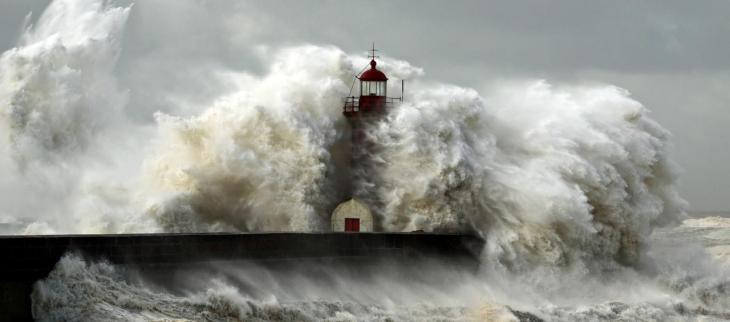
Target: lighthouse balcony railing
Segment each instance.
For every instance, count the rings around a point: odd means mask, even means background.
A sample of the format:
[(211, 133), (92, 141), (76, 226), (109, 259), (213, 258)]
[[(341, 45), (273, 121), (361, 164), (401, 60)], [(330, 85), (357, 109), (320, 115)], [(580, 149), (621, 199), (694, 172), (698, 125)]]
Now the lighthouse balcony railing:
[(386, 104), (392, 104), (399, 103), (403, 102), (403, 98), (401, 97), (386, 97)]
[(351, 97), (347, 97), (345, 103), (344, 108), (344, 112), (358, 112), (359, 110), (359, 99), (353, 96), (349, 96)]
[[(344, 112), (360, 112), (359, 103), (359, 98), (354, 96), (349, 96), (351, 97), (346, 97), (345, 101), (344, 108), (343, 107)], [(385, 101), (386, 107), (391, 106), (394, 104), (403, 102), (403, 97), (386, 97)]]

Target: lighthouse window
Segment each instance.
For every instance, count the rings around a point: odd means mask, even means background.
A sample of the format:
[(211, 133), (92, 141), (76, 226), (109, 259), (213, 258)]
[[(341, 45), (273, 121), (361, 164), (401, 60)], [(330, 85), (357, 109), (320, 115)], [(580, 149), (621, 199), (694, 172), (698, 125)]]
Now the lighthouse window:
[(386, 82), (378, 81), (361, 81), (361, 95), (365, 96), (372, 95), (381, 96), (385, 96)]

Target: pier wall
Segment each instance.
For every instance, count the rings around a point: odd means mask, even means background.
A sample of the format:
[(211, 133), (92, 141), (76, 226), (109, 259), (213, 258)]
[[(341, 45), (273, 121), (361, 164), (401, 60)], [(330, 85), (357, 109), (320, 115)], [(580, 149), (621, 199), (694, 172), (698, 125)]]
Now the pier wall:
[(480, 239), (470, 235), (414, 233), (202, 233), (198, 234), (151, 234), (0, 236), (0, 255), (3, 259), (0, 269), (0, 315), (5, 320), (19, 321), (32, 319), (30, 296), (34, 282), (46, 277), (63, 255), (69, 253), (76, 253), (90, 260), (104, 260), (119, 265), (124, 265), (163, 275), (169, 271), (191, 268), (212, 262), (225, 261), (252, 261), (273, 266), (309, 262), (325, 262), (338, 265), (366, 265), (384, 261), (411, 262), (425, 259), (465, 268), (478, 266), (478, 256), (485, 243)]

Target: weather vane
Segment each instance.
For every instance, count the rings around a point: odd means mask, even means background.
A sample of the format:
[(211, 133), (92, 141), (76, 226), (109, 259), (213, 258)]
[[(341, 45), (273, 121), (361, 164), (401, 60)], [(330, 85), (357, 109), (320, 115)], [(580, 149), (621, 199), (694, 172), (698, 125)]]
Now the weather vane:
[(371, 59), (379, 58), (379, 56), (376, 56), (375, 53), (377, 51), (379, 51), (375, 49), (374, 42), (372, 44), (372, 49), (370, 50), (371, 54), (372, 55), (368, 55), (368, 58), (373, 58)]

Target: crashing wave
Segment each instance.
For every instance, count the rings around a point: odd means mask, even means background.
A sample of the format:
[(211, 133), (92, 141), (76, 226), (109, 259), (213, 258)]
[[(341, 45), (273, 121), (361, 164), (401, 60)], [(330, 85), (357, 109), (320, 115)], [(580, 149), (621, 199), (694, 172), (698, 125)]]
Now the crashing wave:
[[(416, 77), (405, 103), (392, 109), (387, 118), (370, 133), (382, 148), (369, 177), (382, 178), (376, 187), (364, 182), (349, 182), (347, 126), (339, 111), (353, 74), (364, 58), (349, 56), (337, 48), (309, 46), (280, 49), (270, 60), (271, 67), (263, 77), (243, 72), (228, 72), (227, 77), (240, 88), (219, 99), (199, 115), (187, 117), (157, 113), (157, 133), (151, 145), (117, 153), (141, 155), (125, 168), (138, 170), (137, 177), (106, 188), (102, 177), (112, 175), (116, 168), (98, 171), (90, 183), (71, 179), (63, 188), (77, 192), (74, 198), (87, 198), (86, 191), (103, 192), (89, 201), (72, 203), (65, 211), (74, 213), (102, 207), (109, 212), (102, 216), (78, 216), (83, 228), (55, 227), (54, 222), (32, 223), (40, 231), (85, 231), (100, 225), (104, 231), (270, 231), (275, 230), (326, 231), (328, 213), (351, 192), (364, 190), (384, 202), (375, 228), (386, 231), (473, 231), (488, 239), (490, 261), (517, 271), (540, 265), (585, 267), (590, 270), (603, 269), (606, 262), (634, 266), (641, 260), (644, 241), (654, 227), (682, 219), (684, 203), (674, 189), (673, 167), (666, 154), (668, 133), (646, 116), (647, 110), (624, 90), (612, 86), (554, 87), (543, 81), (507, 84), (485, 95), (457, 86), (421, 83), (416, 79), (423, 71), (407, 63), (385, 58), (380, 65), (393, 80)], [(5, 121), (12, 142), (29, 141), (37, 153), (15, 153), (28, 160), (109, 142), (80, 143), (91, 140), (105, 117), (124, 109), (112, 70), (120, 51), (118, 41), (130, 9), (90, 0), (84, 4), (68, 1), (55, 1), (21, 40), (19, 47), (3, 54), (5, 93), (2, 97), (11, 102)], [(32, 79), (53, 80), (48, 91)], [(85, 169), (72, 169), (70, 177), (87, 176)], [(93, 157), (80, 151), (73, 157), (83, 160)], [(32, 100), (19, 99), (39, 90)], [(115, 125), (136, 128), (122, 122)]]
[[(48, 277), (36, 283), (32, 292), (33, 316), (40, 321), (95, 320), (114, 321), (166, 321), (170, 319), (188, 321), (358, 321), (366, 320), (429, 321), (472, 321), (479, 320), (518, 321), (507, 307), (495, 304), (482, 305), (479, 309), (472, 309), (462, 306), (442, 306), (430, 304), (424, 297), (421, 304), (410, 298), (393, 297), (383, 301), (382, 291), (368, 285), (374, 281), (347, 281), (362, 287), (352, 289), (358, 301), (353, 301), (346, 295), (343, 299), (319, 298), (318, 293), (329, 289), (332, 285), (319, 285), (319, 290), (296, 274), (283, 281), (267, 281), (274, 285), (265, 285), (267, 280), (272, 278), (268, 273), (257, 277), (257, 269), (236, 267), (238, 275), (258, 291), (265, 294), (257, 297), (242, 293), (240, 289), (230, 286), (231, 281), (224, 281), (217, 279), (206, 280), (207, 285), (203, 291), (187, 291), (183, 294), (177, 295), (145, 285), (144, 281), (133, 279), (134, 273), (103, 262), (89, 263), (74, 254), (62, 258)], [(377, 286), (398, 285), (403, 282), (386, 279), (376, 282)], [(330, 282), (337, 277), (337, 272), (327, 272), (320, 269)], [(295, 300), (290, 298), (292, 294), (309, 294)], [(417, 284), (418, 290), (436, 291)], [(258, 278), (247, 277), (250, 273)]]
[[(39, 18), (37, 24), (26, 29), (16, 47), (3, 53), (0, 59), (0, 113), (0, 120), (12, 146), (13, 155), (20, 164), (53, 160), (83, 151), (110, 120), (119, 117), (125, 103), (125, 94), (117, 88), (117, 82), (113, 73), (120, 51), (121, 36), (131, 8), (117, 7), (97, 1), (85, 0), (81, 1), (54, 1)], [(60, 157), (55, 153), (64, 153)]]
[[(283, 301), (249, 296), (230, 285), (208, 281), (211, 290), (182, 295), (137, 284), (117, 268), (103, 263), (87, 264), (77, 258), (65, 258), (48, 278), (36, 285), (33, 297), (36, 315), (51, 320), (74, 316), (92, 319), (144, 320), (149, 319), (320, 319), (343, 320), (388, 317), (403, 320), (434, 316), (449, 320), (470, 319), (478, 312), (506, 320), (521, 318), (505, 305), (548, 319), (667, 319), (703, 316), (726, 318), (727, 274), (701, 252), (682, 248), (686, 260), (676, 260), (677, 245), (664, 243), (662, 228), (649, 240), (654, 230), (684, 220), (686, 204), (676, 193), (674, 166), (667, 156), (669, 133), (648, 117), (648, 111), (625, 90), (612, 86), (556, 86), (544, 81), (506, 83), (486, 91), (421, 81), (422, 69), (385, 56), (379, 65), (395, 81), (409, 79), (408, 97), (368, 133), (382, 146), (368, 179), (376, 178), (378, 185), (357, 181), (349, 171), (348, 127), (340, 112), (353, 75), (367, 60), (334, 47), (307, 45), (272, 50), (263, 75), (235, 70), (222, 71), (234, 89), (195, 115), (155, 114), (155, 124), (134, 124), (125, 119), (126, 93), (118, 87), (114, 70), (121, 51), (120, 41), (130, 10), (105, 1), (54, 1), (13, 48), (0, 56), (0, 131), (6, 144), (0, 144), (1, 199), (0, 217), (17, 233), (98, 233), (178, 231), (325, 231), (330, 210), (351, 193), (369, 194), (382, 201), (375, 224), (380, 231), (429, 231), (477, 233), (487, 240), (482, 272), (459, 290), (424, 293), (443, 303), (413, 308), (413, 303), (394, 305), (357, 300), (339, 301), (305, 297)], [(688, 221), (676, 231), (687, 236), (723, 225), (708, 221)], [(402, 293), (398, 283), (379, 283), (378, 287)], [(408, 293), (402, 297), (419, 302), (425, 296)], [(327, 291), (344, 292), (342, 286)], [(463, 303), (448, 302), (451, 296)]]

